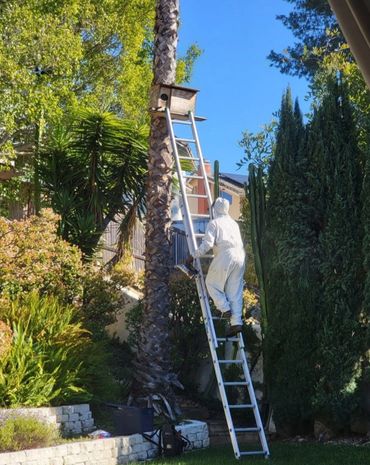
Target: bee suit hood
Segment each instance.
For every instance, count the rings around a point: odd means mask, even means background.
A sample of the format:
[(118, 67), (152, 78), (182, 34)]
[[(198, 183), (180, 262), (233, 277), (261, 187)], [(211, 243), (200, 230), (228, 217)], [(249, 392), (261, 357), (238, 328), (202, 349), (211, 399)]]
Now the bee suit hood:
[(229, 211), (229, 201), (223, 198), (219, 197), (215, 200), (213, 207), (213, 214), (215, 218), (217, 218), (221, 216), (227, 215)]

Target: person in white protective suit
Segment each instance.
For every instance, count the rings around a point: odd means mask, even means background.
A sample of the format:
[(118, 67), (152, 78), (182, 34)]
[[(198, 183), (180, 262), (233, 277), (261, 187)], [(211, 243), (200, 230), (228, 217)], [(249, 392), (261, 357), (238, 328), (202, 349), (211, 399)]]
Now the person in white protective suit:
[(230, 319), (230, 326), (225, 333), (227, 337), (235, 335), (242, 330), (243, 281), (245, 266), (245, 252), (238, 224), (228, 215), (229, 207), (229, 202), (225, 199), (221, 198), (217, 198), (213, 205), (213, 218), (208, 224), (202, 242), (194, 254), (194, 258), (198, 258), (205, 254), (213, 247), (215, 256), (210, 265), (206, 280), (207, 289), (216, 307), (223, 317)]

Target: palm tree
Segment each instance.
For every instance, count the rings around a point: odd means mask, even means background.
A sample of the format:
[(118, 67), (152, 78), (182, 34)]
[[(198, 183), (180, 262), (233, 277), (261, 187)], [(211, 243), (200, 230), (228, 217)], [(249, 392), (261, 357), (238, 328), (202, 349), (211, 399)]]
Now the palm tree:
[[(169, 238), (171, 189), (173, 158), (165, 118), (152, 114), (149, 147), (148, 172), (146, 191), (147, 212), (146, 217), (146, 252), (144, 314), (144, 319), (141, 329), (139, 349), (137, 354), (135, 380), (133, 393), (135, 397), (152, 397), (157, 395), (166, 399), (172, 407), (176, 405), (172, 388), (174, 384), (179, 384), (176, 377), (171, 371), (169, 339), (169, 284), (170, 262), (170, 242)], [(157, 0), (156, 5), (155, 37), (154, 48), (154, 75), (153, 84), (166, 84), (171, 85), (175, 83), (176, 65), (176, 52), (178, 36), (179, 0)]]
[(71, 127), (61, 125), (53, 129), (46, 146), (40, 171), (45, 196), (49, 198), (52, 208), (61, 215), (60, 232), (63, 238), (79, 246), (87, 259), (94, 254), (101, 236), (110, 222), (120, 215), (122, 219), (121, 229), (126, 230), (132, 226), (137, 213), (143, 212), (145, 206), (144, 202), (147, 152), (147, 131), (138, 127), (130, 121), (121, 119), (111, 113), (85, 109), (79, 111)]

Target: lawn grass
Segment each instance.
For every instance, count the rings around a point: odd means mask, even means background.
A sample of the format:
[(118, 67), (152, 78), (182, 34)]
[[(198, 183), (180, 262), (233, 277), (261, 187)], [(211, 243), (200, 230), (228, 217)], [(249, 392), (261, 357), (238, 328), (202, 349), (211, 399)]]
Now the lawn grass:
[[(311, 443), (305, 443), (301, 444), (291, 443), (273, 442), (270, 447), (271, 457), (267, 460), (262, 457), (245, 456), (238, 463), (245, 463), (273, 465), (366, 465), (370, 464), (370, 446), (330, 445)], [(158, 459), (152, 462), (153, 465), (222, 465), (236, 463), (231, 446), (221, 446), (183, 454), (182, 456), (169, 459)]]

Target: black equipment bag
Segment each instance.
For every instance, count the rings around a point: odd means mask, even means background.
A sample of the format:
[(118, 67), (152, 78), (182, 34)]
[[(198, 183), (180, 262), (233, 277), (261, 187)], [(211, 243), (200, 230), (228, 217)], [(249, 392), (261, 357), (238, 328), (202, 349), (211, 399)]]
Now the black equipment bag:
[(186, 446), (190, 445), (190, 441), (186, 438), (181, 435), (181, 431), (177, 431), (174, 426), (168, 423), (163, 425), (161, 429), (162, 449), (162, 455), (165, 457), (172, 457), (176, 456), (181, 455)]
[[(181, 455), (185, 448), (190, 445), (190, 441), (185, 437), (181, 435), (181, 431), (177, 431), (174, 425), (169, 423), (165, 423), (159, 430), (155, 431), (152, 435), (142, 434), (143, 437), (150, 442), (158, 446), (160, 456), (163, 455), (163, 457), (172, 457), (176, 456)], [(159, 442), (154, 441), (153, 438), (159, 432)]]

